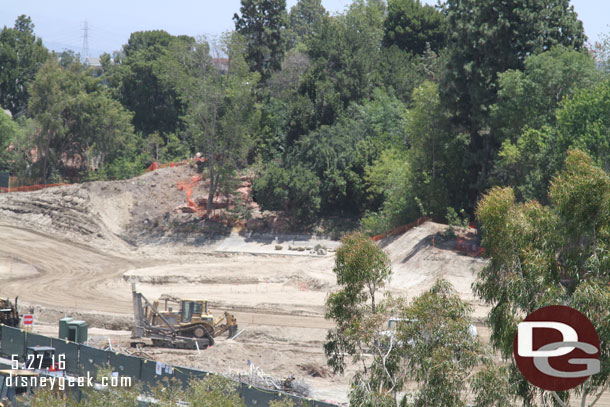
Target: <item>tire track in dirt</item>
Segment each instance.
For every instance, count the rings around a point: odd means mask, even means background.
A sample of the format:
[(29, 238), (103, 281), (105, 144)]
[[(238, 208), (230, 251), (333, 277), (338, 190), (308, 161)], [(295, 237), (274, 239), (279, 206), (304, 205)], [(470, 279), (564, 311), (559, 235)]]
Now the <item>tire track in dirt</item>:
[(17, 295), (26, 302), (52, 307), (105, 312), (124, 313), (129, 307), (130, 303), (114, 293), (104, 290), (104, 283), (109, 280), (119, 278), (125, 270), (135, 267), (135, 262), (128, 259), (114, 256), (77, 243), (59, 239), (37, 232), (9, 226), (0, 226), (0, 239), (3, 243), (0, 253), (33, 266), (39, 271), (39, 275), (15, 281), (2, 281), (0, 291), (2, 295), (13, 297)]
[[(129, 285), (121, 279), (125, 271), (154, 264), (158, 265), (160, 261), (140, 258), (127, 258), (106, 253), (85, 245), (41, 233), (12, 226), (0, 225), (0, 241), (5, 242), (0, 249), (0, 255), (31, 265), (37, 269), (39, 275), (0, 280), (0, 296), (11, 297), (19, 296), (22, 302), (63, 310), (76, 310), (84, 312), (132, 315), (132, 308)], [(334, 325), (320, 316), (304, 316), (270, 310), (228, 306), (230, 307), (212, 307), (212, 311), (219, 315), (222, 311), (232, 311), (243, 326), (258, 325), (283, 326), (305, 328), (329, 328)], [(124, 290), (116, 290), (116, 284), (125, 285)]]

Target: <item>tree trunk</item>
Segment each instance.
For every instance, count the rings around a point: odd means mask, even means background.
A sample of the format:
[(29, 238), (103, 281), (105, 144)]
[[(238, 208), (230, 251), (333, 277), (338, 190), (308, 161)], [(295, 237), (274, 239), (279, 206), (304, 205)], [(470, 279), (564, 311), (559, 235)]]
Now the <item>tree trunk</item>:
[(43, 163), (42, 174), (43, 180), (43, 184), (47, 185), (47, 170), (48, 158), (50, 143), (51, 133), (49, 130), (47, 133), (47, 141), (46, 145), (44, 158)]
[(263, 74), (262, 69), (262, 46), (263, 48), (262, 39), (262, 33), (264, 29), (263, 26), (259, 27), (258, 36), (258, 43), (257, 64), (257, 70), (261, 75)]
[(210, 153), (208, 159), (208, 164), (210, 181), (209, 192), (208, 194), (207, 211), (209, 215), (212, 212), (213, 208), (213, 199), (215, 194), (216, 184), (215, 186), (214, 155), (214, 150), (212, 145), (210, 145), (209, 148)]

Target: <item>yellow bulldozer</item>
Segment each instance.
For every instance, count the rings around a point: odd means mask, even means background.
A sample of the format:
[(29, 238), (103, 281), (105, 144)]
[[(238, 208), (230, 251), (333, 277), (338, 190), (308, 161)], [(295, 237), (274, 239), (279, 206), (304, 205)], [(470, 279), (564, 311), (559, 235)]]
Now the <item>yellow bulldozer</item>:
[[(229, 339), (237, 334), (238, 327), (236, 318), (226, 311), (223, 316), (215, 319), (208, 309), (208, 302), (204, 300), (188, 300), (167, 296), (163, 296), (158, 300), (151, 303), (147, 298), (137, 291), (134, 282), (132, 290), (135, 323), (132, 333), (132, 338), (150, 338), (154, 346), (190, 349), (197, 348), (205, 348), (214, 344), (214, 338), (228, 331)], [(164, 307), (160, 306), (162, 301)]]

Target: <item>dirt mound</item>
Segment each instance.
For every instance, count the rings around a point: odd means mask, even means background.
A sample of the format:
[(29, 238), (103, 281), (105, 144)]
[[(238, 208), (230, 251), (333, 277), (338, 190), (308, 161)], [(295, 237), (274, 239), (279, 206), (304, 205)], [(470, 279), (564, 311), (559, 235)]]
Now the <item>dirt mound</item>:
[[(186, 192), (177, 188), (197, 175), (193, 167), (186, 166), (171, 168), (163, 168), (132, 179), (117, 181), (102, 181), (54, 187), (32, 192), (19, 192), (0, 195), (0, 222), (22, 226), (52, 234), (59, 234), (80, 241), (105, 246), (117, 243), (125, 248), (150, 243), (161, 243), (173, 241), (188, 241), (199, 244), (203, 241), (214, 240), (214, 235), (226, 228), (210, 225), (202, 228), (202, 220), (198, 213), (183, 213), (174, 209), (187, 205)], [(203, 182), (193, 187), (192, 196), (197, 199), (207, 195), (207, 184)], [(207, 236), (203, 236), (202, 230), (207, 230)]]
[[(447, 226), (429, 221), (419, 226), (414, 228), (403, 234), (386, 238), (380, 241), (380, 245), (389, 255), (391, 260), (393, 273), (389, 286), (390, 291), (407, 292), (410, 297), (417, 295), (431, 287), (437, 279), (443, 278), (449, 281), (463, 298), (470, 300), (475, 300), (471, 290), (471, 285), (474, 281), (476, 273), (486, 265), (486, 259), (472, 257), (460, 254), (455, 250), (457, 238), (443, 236)], [(475, 233), (472, 229), (469, 233)]]
[(102, 238), (105, 227), (100, 217), (93, 213), (91, 203), (91, 195), (87, 189), (79, 185), (72, 185), (45, 189), (40, 191), (13, 193), (0, 195), (0, 219), (17, 220), (21, 226), (28, 226), (34, 229), (40, 228), (78, 235), (88, 241), (97, 238)]

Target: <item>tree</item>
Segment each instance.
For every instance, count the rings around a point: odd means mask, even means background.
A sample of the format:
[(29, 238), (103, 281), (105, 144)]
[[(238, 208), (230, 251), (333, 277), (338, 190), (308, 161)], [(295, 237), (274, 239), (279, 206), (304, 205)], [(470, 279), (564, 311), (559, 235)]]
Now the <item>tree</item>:
[(412, 106), (404, 116), (404, 139), (402, 143), (387, 143), (388, 148), (375, 163), (366, 169), (366, 179), (369, 192), (383, 195), (379, 210), (370, 211), (361, 223), (368, 233), (377, 234), (412, 221), (420, 216), (429, 216), (444, 217), (448, 207), (464, 208), (468, 204), (460, 189), (465, 181), (465, 174), (463, 170), (463, 161), (467, 146), (467, 139), (462, 135), (456, 137), (451, 133), (450, 128), (441, 106), (438, 91), (438, 86), (434, 83), (426, 81), (413, 91)]
[(315, 220), (320, 208), (319, 179), (308, 169), (299, 163), (282, 167), (272, 163), (267, 165), (254, 181), (253, 185), (254, 199), (264, 208), (270, 210), (283, 210), (298, 223), (309, 225)]
[(0, 171), (5, 171), (11, 169), (12, 165), (11, 164), (14, 154), (15, 147), (13, 143), (21, 136), (21, 130), (18, 125), (14, 122), (10, 116), (3, 111), (0, 111)]
[(384, 44), (387, 48), (392, 45), (396, 45), (401, 49), (417, 55), (422, 55), (428, 46), (432, 51), (438, 52), (445, 44), (445, 36), (444, 15), (432, 6), (428, 5), (422, 5), (420, 0), (390, 0), (388, 3), (388, 12), (387, 17), (384, 23)]
[(14, 28), (4, 27), (0, 33), (0, 64), (1, 68), (0, 73), (0, 106), (11, 111), (13, 117), (22, 114), (27, 107), (28, 99), (27, 85), (34, 77), (39, 68), (47, 59), (49, 55), (40, 38), (36, 38), (34, 34), (34, 25), (30, 17), (21, 14), (15, 22)]
[(258, 73), (250, 73), (245, 60), (246, 46), (243, 37), (234, 32), (223, 36), (218, 47), (222, 53), (228, 56), (228, 68), (226, 72), (211, 58), (209, 45), (205, 40), (198, 41), (195, 45), (185, 44), (175, 50), (173, 54), (168, 56), (167, 70), (164, 75), (173, 80), (173, 85), (187, 107), (185, 119), (189, 130), (193, 135), (196, 148), (205, 153), (210, 182), (207, 209), (210, 214), (213, 208), (213, 201), (217, 192), (225, 187), (236, 169), (244, 165), (252, 142), (252, 123), (258, 121), (254, 95), (254, 91), (259, 79)]
[(373, 99), (359, 104), (354, 104), (348, 108), (345, 115), (332, 126), (323, 126), (303, 137), (295, 145), (292, 151), (296, 159), (310, 169), (320, 179), (320, 195), (322, 199), (321, 210), (326, 213), (352, 214), (361, 212), (365, 209), (377, 209), (378, 199), (369, 199), (366, 189), (365, 178), (366, 170), (379, 158), (380, 152), (391, 145), (398, 149), (406, 147), (406, 106), (398, 100), (380, 90), (375, 90)]
[(413, 176), (406, 152), (390, 148), (381, 152), (380, 157), (365, 169), (365, 185), (371, 201), (381, 201), (378, 205), (379, 209), (375, 211), (367, 211), (361, 221), (362, 228), (368, 235), (376, 235), (381, 234), (398, 226), (403, 225), (418, 217), (420, 213), (413, 187)]
[[(606, 308), (610, 301), (610, 293), (607, 288), (610, 281), (610, 175), (596, 165), (589, 156), (578, 150), (572, 150), (568, 154), (563, 171), (553, 179), (549, 191), (551, 206), (544, 206), (535, 201), (516, 203), (513, 189), (495, 187), (479, 201), (476, 212), (483, 234), (483, 244), (490, 259), (488, 264), (478, 275), (474, 290), (486, 303), (492, 306), (488, 319), (492, 329), (491, 342), (508, 360), (513, 351), (513, 340), (517, 325), (524, 316), (543, 306), (561, 304), (571, 306), (586, 315), (596, 328), (602, 344), (600, 355), (601, 366), (606, 366), (610, 360), (610, 322)], [(607, 387), (610, 371), (604, 369), (578, 388), (584, 406), (587, 396), (594, 398)], [(513, 380), (518, 383), (519, 395), (526, 402), (531, 403), (537, 392), (512, 368)], [(568, 394), (562, 394), (562, 399), (570, 398)]]
[[(349, 329), (341, 337), (343, 344), (355, 354), (354, 360), (362, 364), (352, 381), (349, 397), (351, 406), (365, 407), (374, 406), (464, 406), (469, 382), (477, 382), (473, 388), (478, 399), (502, 401), (504, 395), (489, 395), (483, 389), (487, 389), (504, 378), (495, 367), (474, 333), (470, 322), (472, 308), (459, 297), (448, 282), (440, 279), (428, 290), (408, 303), (402, 298), (387, 297), (379, 306), (375, 313), (362, 313), (362, 307), (352, 304)], [(476, 376), (474, 370), (484, 359), (489, 367), (486, 377)], [(400, 401), (398, 397), (408, 382), (418, 382), (417, 391), (406, 392)], [(336, 360), (328, 359), (333, 367)], [(367, 352), (366, 357), (358, 352)], [(489, 369), (494, 369), (490, 376)]]
[(564, 153), (559, 157), (563, 158), (566, 151), (570, 148), (578, 148), (588, 153), (606, 170), (610, 170), (610, 80), (607, 80), (594, 87), (578, 91), (572, 99), (564, 101), (557, 113), (559, 151)]
[(335, 254), (335, 266), (333, 270), (337, 277), (337, 284), (342, 288), (338, 291), (330, 294), (326, 301), (326, 318), (334, 320), (338, 327), (329, 331), (324, 349), (328, 359), (328, 363), (335, 372), (344, 373), (346, 355), (352, 356), (354, 362), (362, 362), (366, 374), (367, 368), (362, 357), (366, 344), (372, 342), (374, 334), (374, 327), (379, 325), (376, 314), (376, 299), (377, 290), (385, 285), (391, 274), (390, 261), (387, 255), (371, 240), (364, 234), (356, 232), (343, 237), (342, 244)]
[(344, 288), (344, 292), (352, 292), (358, 295), (365, 287), (368, 298), (371, 302), (371, 312), (375, 314), (376, 308), (375, 296), (378, 289), (384, 286), (391, 273), (388, 256), (371, 240), (362, 234), (356, 233), (345, 237), (342, 241), (342, 246), (337, 250), (335, 264), (333, 271), (337, 276), (337, 283)]
[(464, 406), (464, 391), (468, 378), (481, 359), (482, 353), (482, 346), (473, 332), (470, 324), (472, 308), (460, 298), (447, 281), (438, 280), (429, 290), (413, 300), (410, 305), (400, 309), (396, 340), (400, 341), (398, 352), (405, 361), (406, 378), (417, 381), (419, 386), (414, 395), (414, 406)]
[(164, 65), (167, 60), (166, 55), (170, 49), (178, 47), (180, 43), (187, 44), (192, 44), (195, 39), (185, 36), (173, 36), (162, 30), (133, 32), (121, 52), (112, 64), (108, 55), (104, 60), (104, 79), (108, 81), (116, 99), (120, 101), (123, 106), (134, 113), (133, 124), (137, 132), (142, 132), (145, 136), (157, 132), (167, 140), (169, 133), (174, 133), (182, 127), (181, 117), (185, 114), (185, 107), (172, 86), (172, 82), (163, 76), (163, 72), (168, 71)]
[[(537, 129), (534, 124), (527, 127), (516, 141), (505, 140), (499, 153), (499, 158), (494, 169), (494, 181), (500, 184), (504, 183), (513, 187), (518, 199), (536, 199), (543, 204), (548, 202), (547, 190), (553, 176), (562, 169), (569, 148), (578, 148), (588, 153), (606, 170), (610, 170), (610, 121), (609, 117), (610, 107), (610, 81), (603, 82), (593, 87), (589, 86), (582, 89), (571, 89), (568, 83), (579, 82), (573, 74), (557, 82), (557, 89), (567, 93), (558, 105), (552, 118), (545, 118), (546, 114), (540, 113), (540, 122), (548, 121), (552, 124)], [(582, 79), (587, 78), (586, 72), (595, 77), (590, 71), (574, 70), (565, 69), (565, 72), (578, 73)], [(543, 94), (547, 89), (536, 86), (532, 91)], [(543, 103), (539, 109), (532, 107), (532, 111), (547, 112)], [(563, 71), (561, 63), (555, 61), (554, 65)], [(535, 100), (534, 95), (528, 98), (524, 94), (523, 99)], [(546, 83), (553, 84), (550, 78)], [(516, 111), (522, 110), (515, 107)]]
[(594, 60), (586, 53), (561, 46), (557, 46), (548, 51), (527, 57), (523, 70), (514, 69), (508, 70), (498, 75), (498, 96), (497, 103), (491, 107), (491, 126), (496, 138), (502, 142), (508, 139), (513, 143), (526, 127), (539, 130), (545, 125), (554, 126), (556, 122), (555, 112), (557, 108), (565, 98), (572, 98), (575, 93), (582, 89), (588, 88), (600, 82), (601, 76), (595, 65)]
[(474, 407), (507, 407), (515, 405), (515, 395), (517, 391), (513, 382), (511, 382), (509, 366), (503, 365), (498, 366), (488, 359), (487, 359), (479, 370), (471, 377), (470, 382), (471, 389), (474, 394)]
[(290, 47), (295, 46), (298, 42), (302, 42), (315, 33), (318, 25), (322, 23), (323, 19), (328, 17), (328, 13), (322, 4), (321, 0), (299, 0), (290, 10), (289, 15), (290, 43)]
[[(245, 403), (240, 397), (236, 382), (218, 375), (213, 375), (200, 380), (194, 380), (189, 383), (187, 389), (183, 390), (179, 384), (174, 381), (164, 381), (152, 387), (149, 391), (150, 396), (157, 400), (157, 404), (167, 407), (174, 407), (183, 406), (186, 402), (190, 405), (204, 407), (245, 407)], [(80, 406), (97, 407), (115, 406), (120, 407), (136, 407), (142, 404), (140, 400), (143, 390), (141, 384), (130, 387), (110, 388), (103, 391), (88, 387), (82, 391), (84, 396), (82, 401), (78, 401), (72, 394), (65, 394), (54, 389), (42, 387), (35, 392), (32, 398), (27, 400), (27, 407), (76, 407)]]
[(351, 103), (358, 103), (373, 96), (374, 90), (382, 84), (378, 61), (381, 59), (381, 42), (383, 35), (383, 25), (385, 9), (385, 3), (380, 0), (357, 0), (352, 3), (345, 14), (324, 19), (317, 32), (306, 42), (308, 54), (312, 62), (312, 67), (303, 80), (300, 91), (302, 95), (306, 95), (313, 104), (314, 109), (313, 116), (307, 119), (314, 124), (309, 130), (324, 124), (331, 126)]
[(234, 13), (235, 30), (246, 38), (247, 48), (247, 54), (246, 59), (250, 66), (251, 70), (258, 72), (263, 79), (267, 79), (272, 72), (279, 69), (285, 52), (285, 31), (287, 23), (286, 5), (285, 0), (241, 0), (240, 15)]
[(496, 103), (498, 74), (510, 69), (523, 69), (526, 58), (530, 55), (540, 53), (561, 45), (578, 50), (584, 45), (585, 37), (582, 25), (568, 0), (547, 0), (532, 2), (528, 0), (513, 0), (500, 3), (494, 0), (448, 0), (444, 9), (447, 18), (448, 40), (448, 61), (440, 88), (442, 92), (441, 97), (451, 115), (458, 132), (466, 131), (470, 137), (470, 152), (468, 160), (469, 182), (470, 186), (469, 197), (473, 203), (478, 193), (486, 187), (492, 158), (498, 150), (501, 141), (489, 129), (489, 118), (490, 106)]
[(540, 129), (526, 128), (521, 136), (513, 143), (508, 139), (503, 142), (496, 161), (491, 180), (493, 184), (511, 186), (514, 190), (518, 201), (535, 199), (544, 204), (548, 203), (548, 186), (552, 178), (559, 169), (560, 163), (556, 159), (558, 151), (556, 147), (556, 130), (549, 126), (545, 126)]
[(463, 170), (463, 162), (467, 149), (467, 141), (463, 135), (456, 136), (451, 133), (448, 121), (441, 107), (438, 86), (431, 82), (426, 81), (413, 92), (413, 108), (409, 110), (407, 118), (408, 122), (407, 133), (410, 146), (409, 159), (413, 177), (412, 181), (418, 204), (422, 206), (426, 215), (439, 217), (444, 216), (448, 207), (465, 208), (468, 203), (464, 196), (461, 187), (465, 184), (466, 176)]
[(129, 153), (133, 146), (133, 128), (131, 124), (131, 115), (117, 102), (110, 97), (100, 80), (89, 75), (80, 64), (73, 64), (67, 69), (62, 68), (57, 60), (53, 59), (44, 64), (35, 77), (29, 89), (30, 94), (29, 111), (40, 127), (35, 137), (35, 142), (38, 158), (39, 175), (45, 184), (53, 171), (59, 171), (62, 176), (74, 178), (80, 176), (81, 171), (86, 168), (97, 168), (122, 156)]
[(593, 48), (591, 52), (596, 62), (596, 64), (601, 70), (607, 74), (610, 74), (610, 34), (603, 34), (601, 37), (601, 41), (595, 43)]
[(245, 407), (244, 400), (240, 399), (237, 383), (224, 377), (216, 375), (213, 375), (199, 381), (192, 381), (186, 393), (185, 400), (191, 405), (205, 407)]

